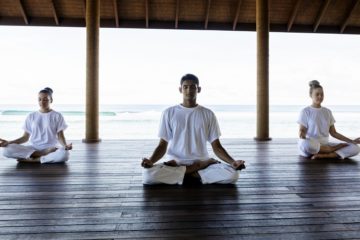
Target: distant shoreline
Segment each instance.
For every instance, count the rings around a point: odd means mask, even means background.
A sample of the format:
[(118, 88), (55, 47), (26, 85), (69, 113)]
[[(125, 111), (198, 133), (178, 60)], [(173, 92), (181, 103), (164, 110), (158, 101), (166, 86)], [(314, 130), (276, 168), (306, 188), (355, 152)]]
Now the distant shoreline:
[[(102, 105), (100, 108), (100, 137), (103, 139), (157, 139), (157, 134), (162, 111), (170, 105), (125, 105), (115, 104), (113, 105)], [(256, 105), (204, 105), (214, 111), (218, 119), (223, 138), (239, 139), (244, 138), (254, 138), (256, 131)], [(270, 136), (274, 138), (297, 138), (298, 126), (296, 122), (300, 111), (305, 106), (297, 105), (271, 105), (269, 119), (270, 123)], [(0, 104), (0, 138), (13, 139), (19, 137), (22, 133), (22, 127), (27, 114), (38, 109), (36, 105), (26, 105), (16, 104), (10, 105)], [(354, 137), (360, 136), (360, 105), (337, 105), (335, 106), (326, 106), (333, 111), (336, 122), (336, 129), (345, 136)], [(53, 104), (54, 109), (62, 113), (69, 127), (65, 132), (67, 139), (82, 139), (85, 135), (85, 110), (83, 105), (59, 104), (60, 105)]]

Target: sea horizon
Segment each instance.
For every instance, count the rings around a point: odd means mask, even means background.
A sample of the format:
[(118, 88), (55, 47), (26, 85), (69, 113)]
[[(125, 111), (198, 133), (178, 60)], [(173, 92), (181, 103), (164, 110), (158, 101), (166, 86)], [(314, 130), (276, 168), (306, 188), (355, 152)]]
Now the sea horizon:
[[(100, 138), (104, 140), (109, 139), (158, 139), (157, 134), (162, 111), (166, 108), (177, 104), (102, 104), (99, 106)], [(256, 134), (256, 105), (216, 104), (204, 104), (203, 106), (210, 108), (217, 116), (222, 134), (222, 138), (253, 138)], [(296, 123), (300, 110), (307, 105), (270, 105), (270, 136), (273, 138), (298, 138), (298, 124)], [(22, 134), (22, 127), (26, 117), (30, 112), (37, 111), (38, 106), (35, 104), (0, 104), (0, 138), (9, 139), (19, 138)], [(336, 120), (335, 126), (338, 131), (348, 137), (360, 137), (360, 105), (323, 105), (331, 110)], [(70, 140), (84, 139), (85, 133), (85, 104), (52, 104), (53, 109), (62, 113), (69, 127), (65, 132), (66, 138)]]

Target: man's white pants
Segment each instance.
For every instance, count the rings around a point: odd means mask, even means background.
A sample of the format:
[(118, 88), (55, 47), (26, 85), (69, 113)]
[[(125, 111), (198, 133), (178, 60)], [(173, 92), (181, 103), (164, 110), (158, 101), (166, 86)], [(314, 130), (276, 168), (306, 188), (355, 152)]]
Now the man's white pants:
[[(175, 167), (167, 166), (163, 164), (157, 164), (150, 168), (143, 168), (143, 184), (149, 184), (147, 185), (158, 184), (182, 184), (185, 176), (186, 166), (181, 166)], [(205, 184), (219, 183), (220, 184), (232, 184), (236, 182), (239, 177), (239, 173), (233, 168), (227, 164), (219, 163), (210, 165), (206, 168), (198, 171), (201, 178), (202, 183)]]
[[(26, 146), (18, 144), (9, 144), (8, 146), (3, 148), (3, 155), (8, 158), (23, 159), (28, 159), (37, 149), (31, 146)], [(59, 148), (61, 149), (58, 149), (54, 152), (50, 153), (45, 156), (40, 157), (40, 162), (43, 163), (59, 163), (66, 162), (69, 158), (69, 151), (68, 151), (63, 148)]]
[[(300, 139), (298, 142), (298, 147), (300, 155), (304, 157), (309, 157), (315, 154), (319, 153), (321, 144), (320, 143), (320, 142), (315, 139)], [(339, 157), (343, 159), (357, 155), (360, 151), (360, 147), (358, 145), (354, 144), (348, 143), (348, 146), (342, 148), (334, 152), (339, 156)], [(330, 142), (326, 144), (329, 146), (334, 146), (338, 144), (339, 143), (330, 143)]]

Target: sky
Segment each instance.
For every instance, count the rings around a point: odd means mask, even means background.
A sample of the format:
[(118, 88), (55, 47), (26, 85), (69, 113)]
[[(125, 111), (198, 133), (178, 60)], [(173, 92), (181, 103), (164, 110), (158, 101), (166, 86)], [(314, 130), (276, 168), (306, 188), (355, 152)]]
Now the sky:
[[(202, 91), (198, 96), (198, 102), (205, 105), (221, 104), (256, 105), (256, 32), (173, 30), (127, 29), (102, 29), (100, 31), (100, 104), (177, 104), (182, 100), (178, 89), (180, 77), (189, 72), (199, 76)], [(85, 28), (13, 27), (0, 25), (0, 104), (23, 104), (36, 103), (38, 91), (45, 87), (51, 87), (54, 91), (54, 104), (84, 104), (85, 100), (86, 44)], [(270, 105), (305, 105), (311, 102), (308, 93), (308, 81), (316, 79), (323, 85), (325, 93), (324, 105), (359, 105), (360, 82), (360, 35), (277, 33), (270, 33)]]

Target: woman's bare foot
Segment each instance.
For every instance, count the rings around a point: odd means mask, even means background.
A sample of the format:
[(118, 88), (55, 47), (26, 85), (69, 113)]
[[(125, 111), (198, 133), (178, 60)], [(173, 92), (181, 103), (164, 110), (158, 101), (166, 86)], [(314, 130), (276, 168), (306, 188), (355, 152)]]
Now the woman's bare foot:
[(332, 151), (336, 151), (342, 148), (349, 146), (349, 144), (347, 143), (340, 143), (332, 147), (335, 149)]
[(333, 158), (338, 158), (338, 155), (334, 152), (330, 153), (321, 153), (315, 154), (310, 158), (313, 160), (318, 159), (322, 159), (326, 158), (331, 159), (329, 158), (335, 159)]
[(44, 156), (56, 151), (57, 150), (59, 149), (55, 147), (51, 147), (53, 148), (48, 148), (40, 151), (36, 151), (29, 157), (32, 158), (38, 158), (42, 156)]
[(53, 148), (49, 148), (44, 150), (43, 151), (44, 154), (42, 156), (48, 155), (48, 154), (56, 151), (57, 150), (59, 149), (55, 147), (51, 147)]
[(348, 146), (348, 144), (346, 143), (340, 143), (334, 146), (329, 146), (325, 145), (320, 147), (320, 149), (319, 153), (321, 154), (332, 153), (340, 149)]

